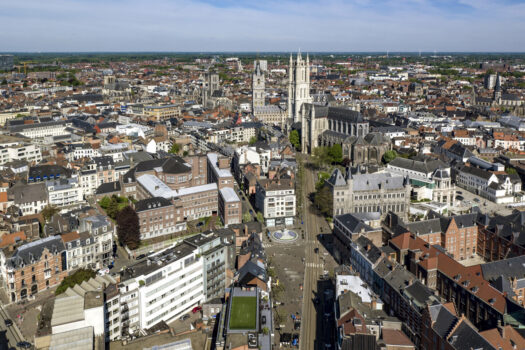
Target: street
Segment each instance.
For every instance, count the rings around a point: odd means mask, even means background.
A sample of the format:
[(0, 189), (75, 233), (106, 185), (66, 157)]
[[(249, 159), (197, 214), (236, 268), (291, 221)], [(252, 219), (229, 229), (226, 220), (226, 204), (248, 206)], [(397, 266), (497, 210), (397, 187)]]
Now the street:
[[(332, 344), (333, 315), (324, 316), (325, 310), (331, 310), (334, 308), (329, 304), (334, 301), (326, 296), (331, 292), (325, 293), (330, 287), (330, 281), (320, 281), (320, 276), (330, 272), (325, 266), (324, 262), (327, 257), (333, 258), (328, 255), (325, 247), (320, 243), (319, 234), (321, 231), (325, 233), (323, 237), (328, 236), (327, 232), (332, 232), (325, 219), (316, 211), (309, 199), (309, 194), (315, 191), (315, 172), (305, 165), (305, 184), (303, 193), (305, 234), (306, 239), (305, 266), (302, 313), (303, 317), (300, 340), (300, 348), (304, 350), (323, 349), (328, 344)], [(316, 305), (315, 300), (324, 301)]]
[(2, 306), (0, 308), (0, 350), (7, 349), (17, 348), (16, 345), (19, 342), (24, 340), (15, 322), (10, 326), (7, 326), (5, 320), (10, 319), (7, 313)]

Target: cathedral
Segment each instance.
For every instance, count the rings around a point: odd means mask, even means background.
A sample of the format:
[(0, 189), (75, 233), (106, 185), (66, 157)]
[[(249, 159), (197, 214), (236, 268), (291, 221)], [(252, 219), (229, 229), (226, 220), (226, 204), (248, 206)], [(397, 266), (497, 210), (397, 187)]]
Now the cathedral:
[(369, 133), (369, 123), (363, 117), (361, 113), (348, 108), (328, 106), (321, 101), (314, 103), (310, 93), (310, 79), (309, 58), (303, 61), (299, 52), (296, 60), (290, 59), (288, 91), (288, 117), (290, 122), (301, 131), (301, 144), (303, 153), (311, 153), (314, 148), (322, 146), (332, 146), (339, 143), (342, 147), (344, 157), (350, 159), (352, 165), (380, 163), (385, 152), (391, 149), (391, 143), (389, 138), (380, 133)]
[[(482, 107), (501, 107), (506, 108), (512, 112), (517, 115), (523, 115), (524, 113), (523, 102), (518, 95), (503, 93), (500, 74), (498, 73), (495, 79), (494, 85), (493, 94), (492, 98), (481, 97), (477, 97), (475, 88), (473, 88), (472, 93), (472, 105)], [(487, 84), (487, 87), (490, 87), (490, 84)]]

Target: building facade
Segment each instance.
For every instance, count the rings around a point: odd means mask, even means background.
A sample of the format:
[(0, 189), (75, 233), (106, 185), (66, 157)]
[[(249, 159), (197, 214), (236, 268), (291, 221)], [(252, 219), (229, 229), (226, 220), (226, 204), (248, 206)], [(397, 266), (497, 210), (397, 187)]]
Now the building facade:
[(23, 300), (33, 297), (39, 292), (60, 284), (63, 278), (67, 276), (67, 267), (64, 246), (59, 236), (52, 236), (29, 243), (22, 246), (15, 251), (13, 255), (5, 260), (5, 269), (3, 279), (11, 302)]
[(262, 179), (258, 180), (256, 189), (255, 202), (257, 209), (261, 211), (265, 219), (267, 226), (272, 227), (279, 225), (293, 225), (296, 212), (296, 201), (294, 181), (290, 179), (281, 179), (277, 178), (271, 179)]
[(380, 212), (383, 217), (388, 211), (392, 211), (404, 217), (408, 211), (410, 203), (410, 195), (411, 187), (406, 178), (402, 176), (384, 172), (368, 174), (357, 174), (353, 175), (349, 172), (345, 178), (339, 169), (336, 169), (325, 183), (330, 189), (332, 194), (333, 216), (349, 213), (365, 213)]

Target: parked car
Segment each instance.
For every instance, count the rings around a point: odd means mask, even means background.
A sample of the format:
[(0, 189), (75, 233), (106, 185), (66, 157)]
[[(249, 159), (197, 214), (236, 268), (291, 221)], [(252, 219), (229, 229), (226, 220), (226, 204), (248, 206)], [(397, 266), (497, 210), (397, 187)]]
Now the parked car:
[(478, 203), (481, 201), (477, 198), (474, 198), (474, 201)]
[(5, 319), (5, 324), (7, 327), (12, 326), (13, 323), (12, 320), (9, 319)]
[(16, 347), (25, 348), (31, 348), (32, 344), (26, 341), (21, 341), (16, 344), (18, 346)]
[(192, 313), (194, 313), (194, 314), (202, 310), (202, 307), (201, 306), (197, 306), (192, 309)]
[(251, 215), (255, 214), (254, 213), (252, 209), (249, 209), (249, 214)]
[(266, 325), (266, 317), (264, 314), (261, 318), (263, 326), (265, 323)]
[(314, 252), (317, 254), (319, 252), (319, 248), (314, 248)]
[(179, 320), (184, 321), (186, 320), (191, 317), (189, 316), (191, 315), (185, 314), (179, 318), (181, 319)]
[(136, 259), (136, 260), (140, 260), (145, 258), (147, 256), (145, 254), (141, 254), (137, 256)]
[(196, 227), (200, 227), (204, 225), (204, 223), (205, 222), (201, 221), (197, 223), (196, 226)]

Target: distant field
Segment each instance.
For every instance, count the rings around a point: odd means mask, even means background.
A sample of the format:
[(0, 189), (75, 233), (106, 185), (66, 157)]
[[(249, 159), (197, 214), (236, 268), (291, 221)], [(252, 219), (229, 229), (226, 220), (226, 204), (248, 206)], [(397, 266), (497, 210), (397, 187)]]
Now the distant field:
[(229, 328), (235, 330), (248, 330), (256, 328), (257, 302), (257, 297), (233, 297), (232, 305), (231, 310)]

